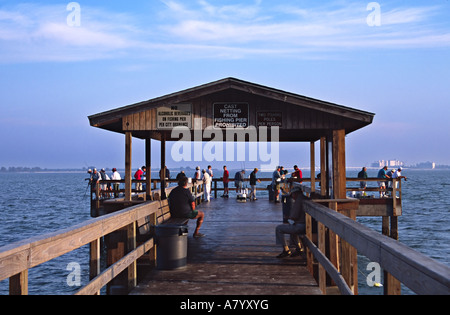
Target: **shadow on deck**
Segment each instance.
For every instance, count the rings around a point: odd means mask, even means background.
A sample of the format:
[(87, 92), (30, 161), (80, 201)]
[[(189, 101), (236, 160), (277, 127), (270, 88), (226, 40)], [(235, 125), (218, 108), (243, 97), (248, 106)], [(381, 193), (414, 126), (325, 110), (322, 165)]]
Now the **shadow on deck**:
[(188, 253), (188, 267), (172, 271), (154, 270), (149, 273), (131, 293), (131, 295), (177, 295), (181, 294), (198, 295), (305, 295), (321, 294), (318, 285), (306, 268), (306, 261), (305, 257), (295, 258), (277, 259), (276, 257), (283, 249), (275, 244), (275, 228), (282, 221), (282, 205), (270, 203), (267, 199), (261, 199), (255, 202), (239, 203), (233, 198), (227, 199), (220, 198), (203, 204), (197, 208), (205, 212), (205, 220), (201, 230), (206, 236), (200, 239), (193, 239), (192, 234), (195, 227), (195, 221), (189, 222)]

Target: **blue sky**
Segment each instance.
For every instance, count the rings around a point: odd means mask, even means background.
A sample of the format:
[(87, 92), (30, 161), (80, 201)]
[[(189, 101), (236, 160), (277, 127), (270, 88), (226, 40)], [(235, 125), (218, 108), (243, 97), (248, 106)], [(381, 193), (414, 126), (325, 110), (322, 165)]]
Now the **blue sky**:
[[(67, 10), (70, 1), (37, 1), (29, 2), (0, 0), (0, 125), (1, 143), (0, 166), (38, 166), (51, 168), (95, 166), (102, 167), (123, 167), (124, 137), (90, 127), (87, 116), (227, 77), (233, 77), (375, 113), (375, 120), (372, 125), (347, 137), (347, 166), (362, 166), (380, 159), (399, 159), (411, 164), (427, 160), (450, 165), (450, 109), (450, 21), (448, 17), (450, 2), (445, 0), (423, 1), (378, 1), (379, 13), (370, 1), (229, 1), (195, 0), (114, 1), (108, 0), (78, 1), (80, 12)], [(301, 144), (282, 144), (280, 154), (283, 164), (308, 165), (308, 146)], [(143, 142), (135, 141), (134, 167), (143, 163)], [(159, 160), (158, 145), (155, 141), (154, 162)], [(373, 17), (380, 17), (380, 25), (370, 26)], [(79, 17), (80, 24), (75, 26), (72, 17)]]

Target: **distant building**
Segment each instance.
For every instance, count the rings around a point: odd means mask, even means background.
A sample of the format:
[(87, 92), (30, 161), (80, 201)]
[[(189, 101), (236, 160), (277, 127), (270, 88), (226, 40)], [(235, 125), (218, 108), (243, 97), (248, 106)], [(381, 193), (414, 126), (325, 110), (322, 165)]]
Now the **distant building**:
[(396, 168), (394, 167), (402, 167), (404, 166), (404, 162), (397, 160), (380, 160), (371, 164), (372, 168), (373, 167), (381, 168), (385, 166)]

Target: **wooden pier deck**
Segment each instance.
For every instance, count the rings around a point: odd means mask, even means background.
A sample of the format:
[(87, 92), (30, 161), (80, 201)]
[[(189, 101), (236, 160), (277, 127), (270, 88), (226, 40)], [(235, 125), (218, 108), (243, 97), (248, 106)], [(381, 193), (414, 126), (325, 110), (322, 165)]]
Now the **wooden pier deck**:
[(200, 239), (195, 239), (191, 236), (195, 226), (195, 221), (189, 222), (188, 253), (188, 265), (184, 268), (170, 271), (153, 269), (130, 294), (135, 295), (177, 295), (181, 294), (198, 295), (317, 295), (321, 294), (318, 285), (306, 268), (306, 257), (278, 259), (276, 257), (282, 250), (281, 246), (277, 246), (275, 242), (275, 227), (282, 222), (282, 205), (271, 203), (266, 199), (260, 199), (254, 202), (239, 203), (232, 197), (228, 199), (212, 199), (210, 203), (203, 203), (197, 208), (205, 212), (205, 219), (201, 230), (206, 236)]

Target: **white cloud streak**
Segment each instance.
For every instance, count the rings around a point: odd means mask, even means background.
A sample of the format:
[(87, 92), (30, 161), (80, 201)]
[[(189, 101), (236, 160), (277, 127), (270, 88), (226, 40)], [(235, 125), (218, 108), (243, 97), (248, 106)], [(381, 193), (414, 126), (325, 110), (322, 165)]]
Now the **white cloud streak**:
[(76, 61), (126, 57), (143, 58), (218, 58), (277, 57), (316, 58), (318, 54), (327, 55), (365, 49), (389, 49), (450, 47), (450, 29), (435, 26), (432, 19), (442, 13), (442, 7), (436, 6), (382, 9), (382, 26), (369, 28), (365, 20), (370, 13), (361, 2), (321, 4), (313, 8), (303, 8), (287, 5), (268, 3), (258, 0), (243, 3), (218, 5), (216, 1), (200, 0), (187, 2), (178, 0), (161, 0), (159, 9), (148, 21), (132, 14), (112, 12), (82, 5), (82, 23), (80, 27), (69, 27), (65, 20), (69, 13), (64, 6), (39, 6), (31, 4), (20, 4), (7, 8), (0, 8), (0, 62), (55, 61)]

